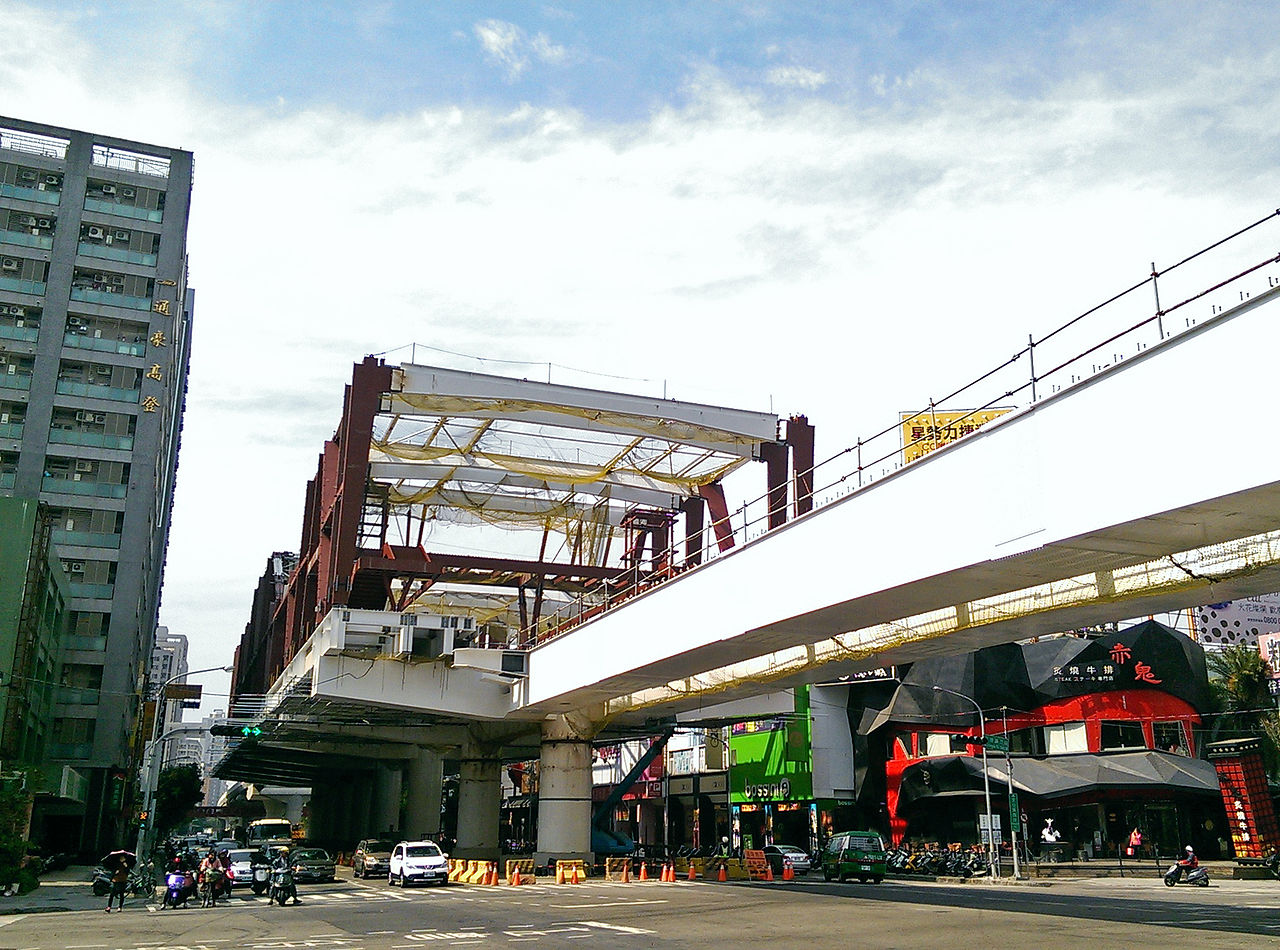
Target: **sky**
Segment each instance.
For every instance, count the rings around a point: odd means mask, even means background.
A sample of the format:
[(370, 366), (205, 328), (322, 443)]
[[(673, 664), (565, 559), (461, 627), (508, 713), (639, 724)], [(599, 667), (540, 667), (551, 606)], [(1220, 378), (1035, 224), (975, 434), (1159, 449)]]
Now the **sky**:
[[(304, 487), (340, 414), (343, 386), (365, 354), (810, 417), (823, 458), (981, 372), (1040, 334), (1163, 266), (1275, 210), (1280, 192), (1280, 45), (1280, 6), (1264, 2), (583, 2), (77, 2), (0, 0), (0, 114), (193, 150), (196, 168), (188, 248), (196, 301), (193, 360), (160, 623), (190, 638), (192, 669), (230, 662), (270, 552), (298, 548)], [(205, 712), (223, 704), (228, 678), (209, 677)]]

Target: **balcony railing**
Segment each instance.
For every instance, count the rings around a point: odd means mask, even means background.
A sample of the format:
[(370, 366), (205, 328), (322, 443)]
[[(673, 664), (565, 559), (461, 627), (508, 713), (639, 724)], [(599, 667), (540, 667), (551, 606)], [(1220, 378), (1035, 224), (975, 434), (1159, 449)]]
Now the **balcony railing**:
[(16, 389), (25, 391), (30, 389), (31, 383), (31, 374), (0, 372), (0, 388)]
[(89, 336), (79, 333), (69, 333), (64, 333), (64, 346), (89, 350), (135, 356), (145, 356), (146, 342), (127, 342)]
[(56, 743), (48, 745), (47, 758), (61, 760), (86, 760), (91, 758), (93, 753), (93, 742), (72, 744)]
[(103, 636), (75, 635), (69, 635), (63, 640), (64, 650), (77, 650), (91, 652), (104, 652), (106, 648), (107, 637)]
[(124, 294), (89, 289), (81, 287), (71, 287), (70, 299), (137, 310), (151, 311), (153, 301), (148, 297), (137, 297)]
[(155, 222), (162, 222), (164, 213), (160, 210), (154, 210), (93, 198), (86, 196), (84, 206), (85, 210)]
[[(57, 703), (69, 705), (98, 705), (100, 700), (100, 689), (80, 688), (66, 686), (59, 686), (56, 698)], [(78, 585), (72, 584), (73, 588)]]
[(21, 440), (23, 436), (24, 426), (24, 422), (8, 422), (4, 423), (0, 423), (0, 438), (9, 439)]
[(30, 327), (25, 326), (21, 327), (14, 326), (0, 325), (0, 338), (18, 341), (35, 342), (38, 338), (39, 334), (39, 330), (38, 326)]
[(0, 183), (0, 196), (54, 205), (60, 204), (60, 191), (52, 190), (44, 190), (33, 187), (28, 187), (5, 183)]
[(0, 472), (0, 489), (11, 489), (15, 486), (16, 473), (10, 472)]
[(132, 450), (134, 441), (133, 436), (127, 435), (117, 435), (94, 431), (63, 429), (52, 429), (50, 433), (49, 442), (54, 443), (122, 450), (128, 451)]
[(42, 481), (42, 490), (48, 492), (124, 499), (127, 495), (127, 485), (74, 479), (69, 477), (45, 476)]
[(80, 242), (78, 246), (78, 252), (81, 256), (121, 261), (146, 266), (154, 267), (157, 262), (157, 255), (145, 253), (133, 250), (88, 242)]
[(65, 530), (54, 530), (51, 535), (55, 544), (84, 547), (119, 549), (121, 541), (120, 535), (108, 533), (73, 531)]
[(139, 401), (139, 390), (78, 382), (67, 380), (59, 380), (56, 385), (56, 392), (60, 394), (81, 396), (91, 398), (131, 402), (135, 403)]
[(97, 599), (111, 599), (114, 595), (114, 584), (99, 584), (72, 582), (69, 586), (72, 598)]
[(9, 230), (0, 231), (0, 242), (43, 249), (51, 249), (53, 245), (53, 240), (52, 236), (41, 234), (32, 234), (28, 232), (24, 232)]
[[(34, 295), (43, 295), (46, 290), (46, 282), (25, 279), (8, 276), (0, 276), (0, 289), (10, 290), (15, 292)], [(148, 301), (148, 310), (150, 305)]]

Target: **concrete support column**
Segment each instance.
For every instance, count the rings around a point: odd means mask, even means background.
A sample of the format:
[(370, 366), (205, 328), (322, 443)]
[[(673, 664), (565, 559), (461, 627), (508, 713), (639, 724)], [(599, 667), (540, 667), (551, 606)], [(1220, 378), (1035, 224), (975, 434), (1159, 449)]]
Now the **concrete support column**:
[(329, 844), (336, 850), (340, 850), (354, 837), (359, 837), (360, 829), (354, 826), (352, 813), (354, 772), (343, 772), (340, 778), (340, 785), (335, 791), (333, 820)]
[(404, 832), (409, 836), (416, 839), (434, 838), (439, 834), (442, 788), (442, 760), (439, 754), (429, 749), (420, 748), (417, 756), (409, 760), (407, 769), (406, 810)]
[(499, 860), (499, 838), (501, 791), (500, 780), (501, 760), (495, 748), (470, 744), (463, 748), (461, 759), (457, 826), (457, 844), (452, 856), (472, 860)]
[(370, 834), (398, 833), (400, 826), (399, 818), (402, 778), (399, 761), (388, 764), (378, 763), (374, 770), (373, 795), (370, 818), (373, 826)]
[(554, 716), (543, 722), (539, 774), (537, 863), (542, 864), (553, 859), (591, 859), (592, 763), (591, 731), (572, 721), (566, 716)]
[(371, 772), (363, 771), (353, 774), (351, 792), (351, 816), (350, 821), (357, 840), (367, 837), (375, 833), (371, 817), (371, 808), (373, 796), (373, 776)]

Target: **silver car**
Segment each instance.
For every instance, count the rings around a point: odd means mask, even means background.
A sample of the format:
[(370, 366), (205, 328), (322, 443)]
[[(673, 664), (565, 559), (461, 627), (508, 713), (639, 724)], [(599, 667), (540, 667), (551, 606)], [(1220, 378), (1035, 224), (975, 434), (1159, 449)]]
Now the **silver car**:
[(794, 872), (800, 874), (805, 874), (811, 869), (811, 860), (809, 854), (797, 846), (781, 844), (783, 845), (768, 845), (763, 849), (767, 860), (776, 874), (783, 873), (785, 865), (789, 864)]
[(390, 857), (395, 841), (374, 838), (360, 841), (353, 856), (353, 876), (363, 878), (388, 875)]

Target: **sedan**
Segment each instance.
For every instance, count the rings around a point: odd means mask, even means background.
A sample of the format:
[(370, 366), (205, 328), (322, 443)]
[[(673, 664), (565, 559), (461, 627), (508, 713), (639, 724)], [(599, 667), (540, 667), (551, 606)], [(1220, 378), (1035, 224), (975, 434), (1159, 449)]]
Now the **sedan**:
[(805, 874), (811, 869), (810, 855), (796, 845), (768, 845), (763, 849), (767, 860), (776, 874), (782, 874), (785, 865), (789, 863), (794, 873)]
[(233, 886), (250, 886), (253, 881), (252, 866), (256, 859), (259, 863), (265, 859), (262, 853), (255, 849), (237, 849), (228, 851), (231, 864), (232, 882)]
[(335, 880), (335, 866), (334, 861), (327, 851), (317, 848), (299, 848), (292, 852), (289, 859), (295, 868), (294, 877), (297, 882), (330, 882)]

